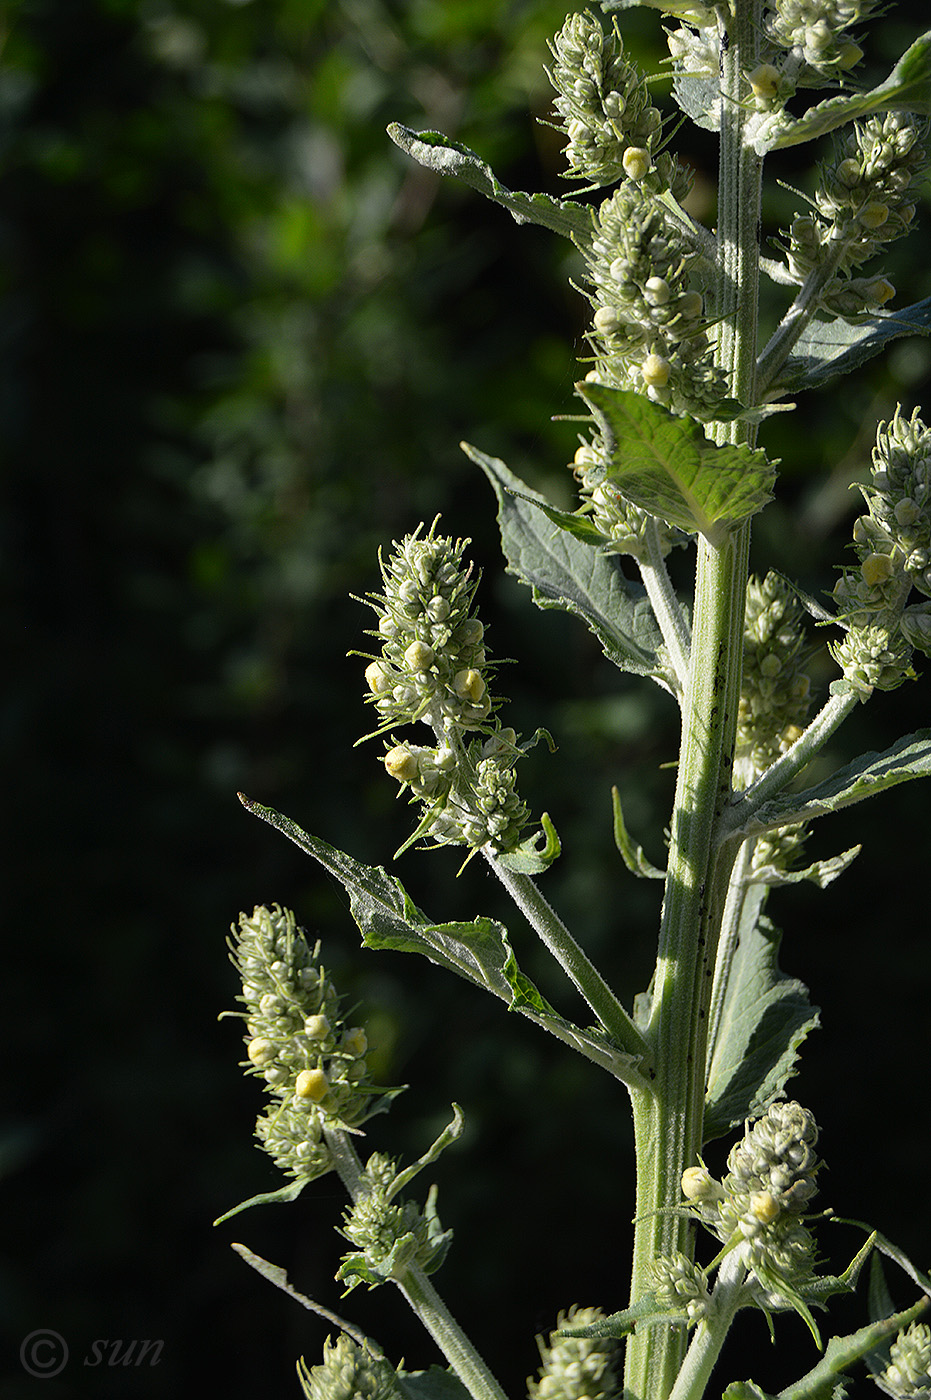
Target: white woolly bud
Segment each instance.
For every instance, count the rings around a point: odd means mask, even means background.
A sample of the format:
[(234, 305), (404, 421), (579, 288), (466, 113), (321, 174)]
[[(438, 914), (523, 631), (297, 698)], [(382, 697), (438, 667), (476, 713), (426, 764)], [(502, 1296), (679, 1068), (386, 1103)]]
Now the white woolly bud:
[(365, 670), (365, 678), (370, 690), (377, 695), (391, 688), (392, 678), (378, 661), (369, 664)]
[(432, 647), (418, 640), (416, 640), (409, 645), (404, 654), (404, 659), (413, 671), (427, 671), (432, 665), (435, 658), (435, 653)]
[(669, 362), (659, 354), (651, 353), (644, 361), (641, 367), (641, 373), (645, 384), (651, 388), (663, 388), (668, 384), (671, 368)]
[(310, 1040), (324, 1040), (330, 1032), (330, 1024), (328, 1018), (321, 1013), (307, 1018), (304, 1024), (304, 1033)]

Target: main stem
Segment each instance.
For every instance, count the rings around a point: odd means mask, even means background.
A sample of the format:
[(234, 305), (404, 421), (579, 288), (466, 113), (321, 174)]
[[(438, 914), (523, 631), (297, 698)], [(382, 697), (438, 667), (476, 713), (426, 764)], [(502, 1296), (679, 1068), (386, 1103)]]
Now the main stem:
[[(714, 858), (718, 821), (731, 793), (731, 774), (740, 686), (750, 526), (735, 527), (721, 543), (699, 537), (690, 669), (683, 703), (682, 735), (665, 895), (647, 1038), (653, 1044), (656, 1073), (652, 1094), (632, 1093), (637, 1161), (637, 1192), (631, 1303), (651, 1289), (653, 1260), (680, 1250), (691, 1253), (688, 1223), (682, 1212), (681, 1175), (686, 1166), (693, 1165), (701, 1148), (710, 1000), (727, 873)], [(755, 402), (761, 160), (743, 140), (743, 74), (755, 67), (762, 0), (739, 0), (721, 33), (721, 133), (718, 224), (718, 277), (714, 310), (719, 326), (718, 362), (728, 373), (733, 394), (747, 405)], [(684, 1330), (658, 1327), (635, 1332), (627, 1344), (625, 1391), (630, 1400), (668, 1400), (684, 1359)], [(716, 440), (752, 443), (752, 428), (744, 423), (720, 424)]]

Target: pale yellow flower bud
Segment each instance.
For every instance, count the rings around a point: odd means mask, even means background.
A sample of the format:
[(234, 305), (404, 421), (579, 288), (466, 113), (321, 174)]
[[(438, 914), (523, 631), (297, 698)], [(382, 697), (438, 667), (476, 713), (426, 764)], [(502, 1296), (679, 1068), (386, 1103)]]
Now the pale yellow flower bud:
[(320, 1103), (326, 1095), (329, 1089), (329, 1085), (326, 1075), (322, 1069), (305, 1069), (299, 1073), (295, 1082), (295, 1098), (299, 1100), (309, 1100), (314, 1103)]
[(386, 754), (383, 761), (389, 774), (400, 782), (411, 782), (419, 776), (419, 765), (417, 757), (404, 745), (398, 745)]
[(467, 700), (474, 704), (481, 702), (485, 695), (486, 685), (480, 673), (472, 668), (466, 668), (456, 673), (453, 679), (453, 687), (455, 691), (462, 699)]
[(652, 168), (652, 162), (649, 151), (642, 147), (629, 147), (625, 150), (622, 160), (623, 167), (628, 178), (636, 182), (642, 181)]
[(330, 1032), (330, 1024), (328, 1018), (321, 1013), (307, 1018), (304, 1025), (304, 1033), (310, 1040), (324, 1040)]
[(407, 648), (404, 654), (404, 659), (411, 669), (417, 671), (427, 671), (431, 666), (435, 658), (435, 653), (432, 647), (416, 639)]
[(762, 1191), (753, 1194), (750, 1199), (750, 1212), (761, 1224), (769, 1224), (779, 1215), (780, 1209), (778, 1202), (769, 1191)]
[(260, 1067), (266, 1065), (275, 1055), (277, 1047), (274, 1042), (264, 1037), (257, 1037), (249, 1042), (247, 1049), (247, 1055), (249, 1059), (255, 1066)]
[(871, 588), (887, 581), (892, 575), (894, 568), (892, 559), (888, 554), (874, 553), (867, 556), (862, 562), (860, 568), (861, 575), (867, 586)]
[(754, 97), (764, 101), (770, 100), (776, 96), (779, 90), (780, 76), (779, 70), (773, 64), (761, 64), (747, 76)]
[(375, 661), (369, 664), (365, 670), (365, 679), (371, 691), (376, 694), (382, 693), (390, 688), (392, 684), (392, 679), (379, 662)]
[(887, 205), (879, 201), (869, 201), (858, 213), (858, 221), (863, 227), (871, 230), (879, 228), (887, 221), (889, 214), (889, 209)]

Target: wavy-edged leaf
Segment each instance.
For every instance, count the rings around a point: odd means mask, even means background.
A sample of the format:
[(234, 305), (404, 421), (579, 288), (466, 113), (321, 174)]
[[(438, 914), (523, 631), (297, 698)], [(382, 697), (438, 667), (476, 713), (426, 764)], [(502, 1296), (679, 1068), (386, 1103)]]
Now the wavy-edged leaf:
[(799, 792), (784, 794), (760, 805), (744, 822), (740, 820), (741, 803), (736, 803), (733, 811), (733, 830), (739, 828), (744, 834), (754, 835), (781, 825), (806, 822), (857, 803), (909, 780), (931, 776), (931, 729), (922, 729), (904, 737), (882, 752), (868, 752), (840, 768), (832, 776), (813, 787)]
[(501, 544), (510, 571), (531, 587), (534, 600), (539, 607), (559, 609), (583, 618), (597, 637), (607, 657), (622, 670), (654, 678), (673, 694), (678, 688), (646, 590), (626, 578), (616, 556), (600, 553), (549, 519), (545, 501), (511, 473), (504, 463), (464, 443), (463, 451), (484, 470), (498, 497)]
[(592, 227), (591, 213), (585, 205), (559, 200), (543, 194), (531, 194), (510, 191), (496, 177), (490, 167), (468, 148), (437, 132), (427, 131), (417, 133), (395, 122), (387, 128), (388, 135), (397, 146), (424, 167), (440, 174), (456, 178), (507, 209), (518, 223), (536, 223), (568, 238), (589, 239)]
[(906, 336), (931, 334), (931, 296), (901, 310), (879, 313), (850, 322), (840, 318), (812, 322), (801, 335), (791, 356), (779, 373), (773, 386), (776, 391), (795, 393), (822, 386), (836, 376), (846, 374), (878, 354), (891, 342)]
[(693, 419), (679, 417), (640, 394), (584, 381), (576, 388), (596, 417), (609, 458), (605, 476), (638, 506), (687, 531), (699, 531), (713, 543), (719, 543), (726, 529), (760, 510), (771, 498), (776, 470), (761, 450), (741, 445), (719, 445), (711, 442)]
[(931, 31), (927, 31), (916, 40), (896, 64), (886, 80), (874, 89), (861, 93), (845, 93), (817, 104), (796, 120), (787, 119), (783, 112), (751, 121), (752, 143), (758, 154), (799, 144), (827, 133), (852, 120), (891, 110), (901, 110), (926, 115), (931, 114)]
[(624, 1082), (642, 1083), (637, 1067), (637, 1057), (628, 1055), (597, 1031), (581, 1029), (558, 1014), (519, 969), (504, 926), (496, 920), (481, 916), (474, 920), (435, 924), (413, 903), (400, 881), (380, 867), (370, 867), (308, 834), (288, 818), (240, 794), (242, 805), (287, 837), (337, 878), (349, 895), (351, 912), (367, 948), (419, 953), (433, 963), (459, 975), (504, 1001), (510, 1010), (521, 1013)]
[(762, 912), (767, 892), (764, 886), (754, 885), (747, 890), (725, 999), (710, 1055), (707, 1081), (703, 1138), (706, 1142), (730, 1131), (750, 1117), (758, 1116), (779, 1096), (795, 1069), (800, 1043), (819, 1023), (818, 1009), (809, 1004), (807, 989), (800, 981), (784, 976), (777, 963), (781, 936)]

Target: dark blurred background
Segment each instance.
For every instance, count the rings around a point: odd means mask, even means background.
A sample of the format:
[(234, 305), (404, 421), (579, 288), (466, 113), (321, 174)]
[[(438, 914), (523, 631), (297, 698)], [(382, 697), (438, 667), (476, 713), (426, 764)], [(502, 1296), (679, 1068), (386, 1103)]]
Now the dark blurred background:
[[(358, 657), (371, 616), (348, 595), (377, 587), (377, 548), (441, 511), (447, 532), (472, 536), (492, 648), (521, 662), (502, 673), (517, 728), (549, 727), (560, 747), (522, 764), (522, 794), (557, 822), (565, 852), (546, 890), (628, 1002), (649, 978), (659, 893), (625, 873), (610, 838), (610, 783), (620, 783), (631, 827), (660, 860), (678, 735), (673, 704), (657, 690), (613, 671), (580, 623), (538, 610), (498, 563), (493, 495), (456, 446), (465, 437), (568, 506), (575, 425), (550, 419), (572, 411), (586, 307), (566, 282), (578, 269), (567, 244), (408, 164), (383, 133), (388, 121), (442, 130), (475, 147), (508, 185), (561, 191), (543, 60), (565, 8), (554, 0), (26, 0), (3, 6), (0, 427), (7, 491), (2, 525), (5, 791), (3, 1218), (0, 1293), (2, 1399), (193, 1392), (296, 1395), (295, 1357), (317, 1361), (327, 1328), (249, 1271), (228, 1247), (237, 1238), (288, 1269), (296, 1287), (356, 1320), (411, 1369), (433, 1363), (432, 1346), (389, 1289), (338, 1302), (340, 1192), (325, 1178), (296, 1204), (253, 1211), (215, 1230), (210, 1221), (237, 1201), (281, 1182), (251, 1137), (261, 1095), (241, 1074), (238, 1023), (216, 1019), (238, 990), (223, 940), (239, 910), (275, 900), (293, 907), (369, 1024), (379, 1078), (412, 1087), (370, 1130), (370, 1145), (417, 1157), (461, 1102), (468, 1133), (435, 1169), (443, 1221), (458, 1233), (439, 1286), (515, 1395), (538, 1362), (533, 1338), (572, 1302), (624, 1305), (632, 1191), (630, 1132), (623, 1091), (479, 993), (401, 955), (361, 953), (343, 894), (293, 846), (242, 812), (240, 789), (366, 861), (388, 861), (412, 821), (377, 762), (379, 746), (351, 747), (368, 726)], [(927, 1267), (931, 1256), (928, 1192), (926, 790), (918, 783), (823, 824), (811, 837), (813, 858), (865, 841), (855, 868), (826, 893), (797, 887), (772, 900), (786, 970), (808, 982), (825, 1019), (793, 1087), (823, 1123), (825, 1205), (877, 1223)], [(920, 401), (931, 359), (924, 343), (905, 341), (835, 395), (816, 393), (764, 430), (765, 445), (785, 463), (780, 496), (755, 528), (755, 568), (784, 568), (815, 594), (831, 586), (850, 528), (877, 418)], [(476, 861), (457, 882), (458, 853), (406, 854), (397, 873), (433, 918), (495, 914), (508, 920), (523, 967), (569, 1015), (578, 1009)], [(801, 1322), (780, 1318), (778, 1357), (756, 1315), (731, 1371), (775, 1389), (815, 1362)], [(835, 742), (837, 762), (927, 722), (925, 684), (874, 700)], [(56, 1379), (31, 1380), (18, 1365), (19, 1340), (39, 1327), (62, 1334), (73, 1359)], [(876, 28), (867, 57), (881, 77), (920, 27), (920, 6), (901, 5)], [(923, 230), (886, 261), (903, 305), (931, 292)], [(100, 1340), (163, 1339), (157, 1367), (83, 1367)], [(677, 146), (696, 166), (695, 212), (713, 222), (713, 148), (684, 130)], [(623, 23), (631, 51), (654, 71), (662, 38), (658, 16), (635, 10)], [(799, 207), (798, 196), (774, 187), (767, 234)], [(812, 188), (805, 147), (780, 169), (789, 184)], [(837, 1265), (860, 1240), (838, 1230)]]

